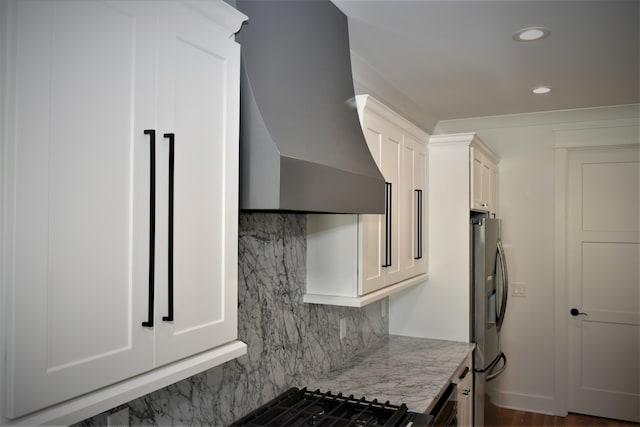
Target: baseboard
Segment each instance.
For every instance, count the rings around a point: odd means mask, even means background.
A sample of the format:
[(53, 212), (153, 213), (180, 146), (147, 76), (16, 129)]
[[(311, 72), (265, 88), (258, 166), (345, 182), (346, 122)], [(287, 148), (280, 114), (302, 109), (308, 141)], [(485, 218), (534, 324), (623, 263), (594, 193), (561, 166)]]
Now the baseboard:
[(555, 413), (557, 404), (556, 406), (555, 397), (519, 393), (506, 391), (499, 391), (498, 405), (504, 408), (551, 415), (558, 415), (563, 416), (567, 414), (559, 414)]

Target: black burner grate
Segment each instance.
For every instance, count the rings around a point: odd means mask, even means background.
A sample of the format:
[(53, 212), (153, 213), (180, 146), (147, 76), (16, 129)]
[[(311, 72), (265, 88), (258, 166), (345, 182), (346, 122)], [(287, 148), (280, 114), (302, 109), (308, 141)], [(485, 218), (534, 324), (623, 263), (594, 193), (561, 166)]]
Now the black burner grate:
[(376, 400), (368, 401), (364, 398), (356, 399), (352, 396), (346, 397), (341, 394), (334, 395), (330, 392), (322, 393), (318, 390), (314, 391), (309, 391), (305, 389), (292, 388), (231, 425), (234, 426), (318, 426), (322, 427), (335, 426), (375, 426), (391, 427), (411, 425), (411, 420), (415, 415), (408, 412), (406, 405), (393, 405), (388, 402), (380, 403)]

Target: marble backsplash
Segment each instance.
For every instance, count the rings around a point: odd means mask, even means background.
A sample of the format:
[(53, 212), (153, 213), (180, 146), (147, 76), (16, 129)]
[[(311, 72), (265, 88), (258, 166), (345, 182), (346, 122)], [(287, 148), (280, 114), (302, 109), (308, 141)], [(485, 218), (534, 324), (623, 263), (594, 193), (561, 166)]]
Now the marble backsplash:
[[(248, 354), (239, 358), (122, 405), (111, 412), (128, 407), (131, 425), (201, 425), (226, 426), (292, 386), (303, 387), (320, 375), (329, 371), (388, 335), (388, 318), (381, 315), (381, 304), (387, 304), (386, 299), (361, 308), (340, 307), (306, 304), (302, 302), (306, 272), (306, 215), (275, 213), (241, 213), (239, 223), (239, 278), (238, 282), (239, 302), (239, 338), (248, 344)], [(81, 422), (81, 426), (106, 425), (106, 412)], [(347, 338), (339, 339), (339, 318), (347, 318)]]

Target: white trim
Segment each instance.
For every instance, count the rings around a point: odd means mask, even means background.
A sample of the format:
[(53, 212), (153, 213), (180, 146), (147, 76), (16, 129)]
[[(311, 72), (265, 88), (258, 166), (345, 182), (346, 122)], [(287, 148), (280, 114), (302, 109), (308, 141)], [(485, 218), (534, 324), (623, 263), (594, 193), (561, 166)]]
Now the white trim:
[(442, 144), (459, 144), (469, 146), (471, 145), (476, 135), (476, 132), (466, 132), (464, 133), (442, 134), (437, 135), (433, 135), (430, 139), (429, 144), (437, 145)]
[(190, 0), (181, 0), (180, 2), (185, 6), (194, 10), (199, 14), (206, 17), (218, 26), (217, 30), (226, 38), (232, 38), (240, 29), (243, 23), (249, 19), (247, 16), (230, 5), (221, 0), (216, 1)]
[(433, 133), (438, 134), (456, 132), (460, 129), (472, 129), (476, 131), (491, 129), (501, 129), (534, 126), (553, 126), (559, 128), (593, 127), (602, 122), (620, 122), (611, 125), (617, 126), (626, 121), (631, 124), (636, 123), (640, 114), (640, 104), (623, 105), (566, 110), (547, 111), (534, 113), (524, 113), (464, 119), (446, 120), (439, 121)]
[(304, 294), (303, 299), (305, 303), (333, 305), (355, 307), (362, 307), (376, 301), (387, 297), (397, 292), (414, 286), (428, 280), (428, 273), (417, 276), (368, 294), (356, 297), (344, 296), (338, 296), (315, 294)]
[(557, 415), (555, 411), (555, 398), (551, 396), (535, 395), (504, 391), (499, 391), (498, 402), (500, 407), (517, 410), (553, 415)]
[[(429, 148), (454, 145), (465, 145), (471, 147), (475, 146), (481, 149), (490, 160), (497, 165), (500, 161), (499, 155), (484, 141), (474, 132), (469, 132), (465, 133), (460, 133), (433, 135), (429, 140)], [(470, 166), (472, 163), (473, 157), (471, 154), (470, 159)]]
[(436, 126), (437, 122), (436, 118), (426, 111), (393, 85), (381, 74), (353, 50), (350, 52), (352, 73), (356, 93), (366, 94), (367, 93), (383, 100), (396, 110), (402, 112), (412, 122), (421, 126), (429, 132)]
[(568, 321), (566, 311), (568, 303), (566, 269), (566, 233), (567, 221), (566, 214), (567, 208), (566, 204), (567, 196), (567, 165), (568, 149), (557, 149), (554, 154), (555, 180), (554, 178), (555, 192), (554, 202), (555, 206), (554, 243), (554, 303), (555, 357), (554, 390), (556, 398), (554, 414), (562, 416), (567, 415), (568, 369), (568, 349), (567, 345), (568, 329)]
[(363, 118), (363, 111), (366, 109), (397, 125), (415, 138), (423, 142), (428, 141), (430, 135), (423, 129), (419, 127), (395, 111), (372, 96), (367, 94), (363, 95), (357, 95), (356, 100), (359, 116)]
[(38, 412), (32, 415), (13, 420), (0, 420), (3, 425), (39, 425), (43, 424), (66, 425), (73, 424), (164, 387), (246, 354), (248, 345), (240, 341), (234, 341), (219, 347), (162, 367), (149, 372), (115, 384)]
[(638, 125), (631, 125), (611, 127), (613, 126), (604, 126), (595, 128), (564, 130), (558, 130), (554, 131), (555, 148), (574, 148), (614, 146), (623, 145), (635, 145), (640, 144), (640, 129)]

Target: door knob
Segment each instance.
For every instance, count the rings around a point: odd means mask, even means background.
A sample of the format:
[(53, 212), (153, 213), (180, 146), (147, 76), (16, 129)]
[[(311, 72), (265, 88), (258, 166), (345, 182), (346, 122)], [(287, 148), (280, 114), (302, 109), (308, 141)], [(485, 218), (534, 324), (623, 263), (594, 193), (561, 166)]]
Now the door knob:
[(570, 310), (570, 314), (573, 316), (576, 316), (581, 315), (588, 316), (588, 314), (580, 312), (577, 308), (573, 308)]

